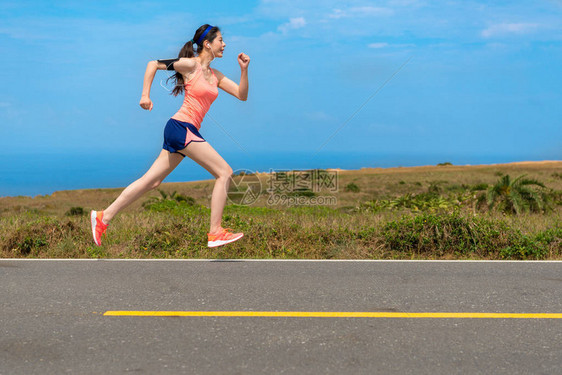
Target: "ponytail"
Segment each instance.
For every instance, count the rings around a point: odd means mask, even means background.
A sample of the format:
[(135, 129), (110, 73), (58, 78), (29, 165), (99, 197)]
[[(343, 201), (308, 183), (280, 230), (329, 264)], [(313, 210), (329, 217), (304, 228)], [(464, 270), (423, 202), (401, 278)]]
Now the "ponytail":
[[(184, 77), (180, 72), (176, 72), (175, 74), (169, 77), (166, 81), (166, 83), (171, 79), (175, 79), (175, 84), (171, 94), (172, 95), (176, 96), (183, 93), (184, 89)], [(178, 55), (178, 58), (185, 57), (189, 58), (194, 57), (193, 42), (190, 40), (183, 46)]]
[[(209, 40), (211, 42), (215, 39), (217, 32), (221, 30), (214, 25), (199, 43), (194, 43), (194, 40), (198, 40), (202, 36), (209, 25), (205, 24), (198, 28), (192, 40), (189, 40), (181, 49), (178, 55), (178, 58), (186, 57), (191, 58), (195, 56), (195, 53), (193, 45), (196, 44), (198, 45), (197, 52), (198, 56), (203, 50), (202, 44), (205, 40)], [(175, 79), (175, 85), (172, 91), (171, 95), (177, 96), (179, 94), (183, 93), (184, 89), (184, 82), (183, 75), (177, 71), (176, 73), (168, 78), (166, 82), (170, 79)]]

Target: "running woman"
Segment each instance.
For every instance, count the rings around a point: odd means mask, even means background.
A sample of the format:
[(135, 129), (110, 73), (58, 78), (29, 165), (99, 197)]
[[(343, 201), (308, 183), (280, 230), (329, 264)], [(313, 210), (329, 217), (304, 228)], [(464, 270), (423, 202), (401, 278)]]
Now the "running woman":
[[(171, 93), (175, 96), (185, 91), (185, 96), (182, 106), (168, 121), (164, 130), (163, 149), (148, 171), (140, 178), (129, 185), (109, 207), (101, 211), (91, 211), (91, 224), (94, 242), (101, 247), (101, 239), (115, 215), (147, 192), (155, 188), (178, 166), (186, 155), (210, 172), (216, 179), (211, 200), (211, 211), (210, 230), (207, 234), (209, 247), (220, 246), (240, 239), (244, 233), (233, 233), (231, 228), (221, 228), (221, 220), (231, 176), (233, 171), (229, 165), (203, 137), (199, 132), (203, 118), (218, 95), (218, 88), (243, 101), (247, 101), (248, 91), (248, 67), (250, 60), (249, 56), (243, 53), (238, 54), (238, 62), (241, 68), (240, 84), (236, 84), (219, 71), (210, 67), (210, 63), (216, 58), (222, 58), (225, 45), (219, 27), (206, 24), (198, 28), (193, 38), (184, 45), (176, 59), (150, 61), (145, 72), (142, 96), (139, 105), (146, 110), (152, 110), (153, 104), (149, 97), (151, 85), (157, 70), (174, 70), (176, 84)], [(197, 44), (197, 55), (194, 54), (193, 44)]]

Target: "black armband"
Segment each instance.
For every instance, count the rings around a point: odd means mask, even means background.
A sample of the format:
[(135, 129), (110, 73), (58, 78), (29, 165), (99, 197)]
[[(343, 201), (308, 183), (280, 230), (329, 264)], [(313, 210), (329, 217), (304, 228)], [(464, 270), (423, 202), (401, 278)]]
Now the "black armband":
[(176, 59), (160, 59), (156, 61), (166, 64), (166, 70), (174, 70), (173, 65), (173, 63), (179, 60), (179, 58), (174, 58)]

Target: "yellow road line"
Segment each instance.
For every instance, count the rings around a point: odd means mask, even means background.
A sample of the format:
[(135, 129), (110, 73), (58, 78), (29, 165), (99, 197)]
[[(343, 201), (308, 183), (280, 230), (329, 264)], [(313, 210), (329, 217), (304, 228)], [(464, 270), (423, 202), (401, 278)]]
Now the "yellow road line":
[(506, 318), (529, 319), (562, 319), (562, 313), (481, 313), (459, 312), (412, 312), (408, 313), (404, 312), (307, 312), (285, 311), (107, 311), (102, 315), (107, 316), (137, 316), (168, 317), (172, 316), (179, 317), (308, 317), (359, 318), (467, 318)]

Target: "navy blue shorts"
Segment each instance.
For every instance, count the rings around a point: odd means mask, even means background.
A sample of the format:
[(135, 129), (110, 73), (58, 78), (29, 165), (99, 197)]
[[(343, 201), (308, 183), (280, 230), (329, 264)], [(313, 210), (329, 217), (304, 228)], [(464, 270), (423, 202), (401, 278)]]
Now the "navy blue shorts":
[(197, 128), (192, 123), (184, 122), (171, 118), (170, 118), (167, 123), (164, 130), (164, 138), (163, 149), (167, 150), (171, 153), (178, 153), (183, 156), (186, 156), (177, 151), (184, 149), (190, 142), (205, 142), (205, 139), (200, 134)]

